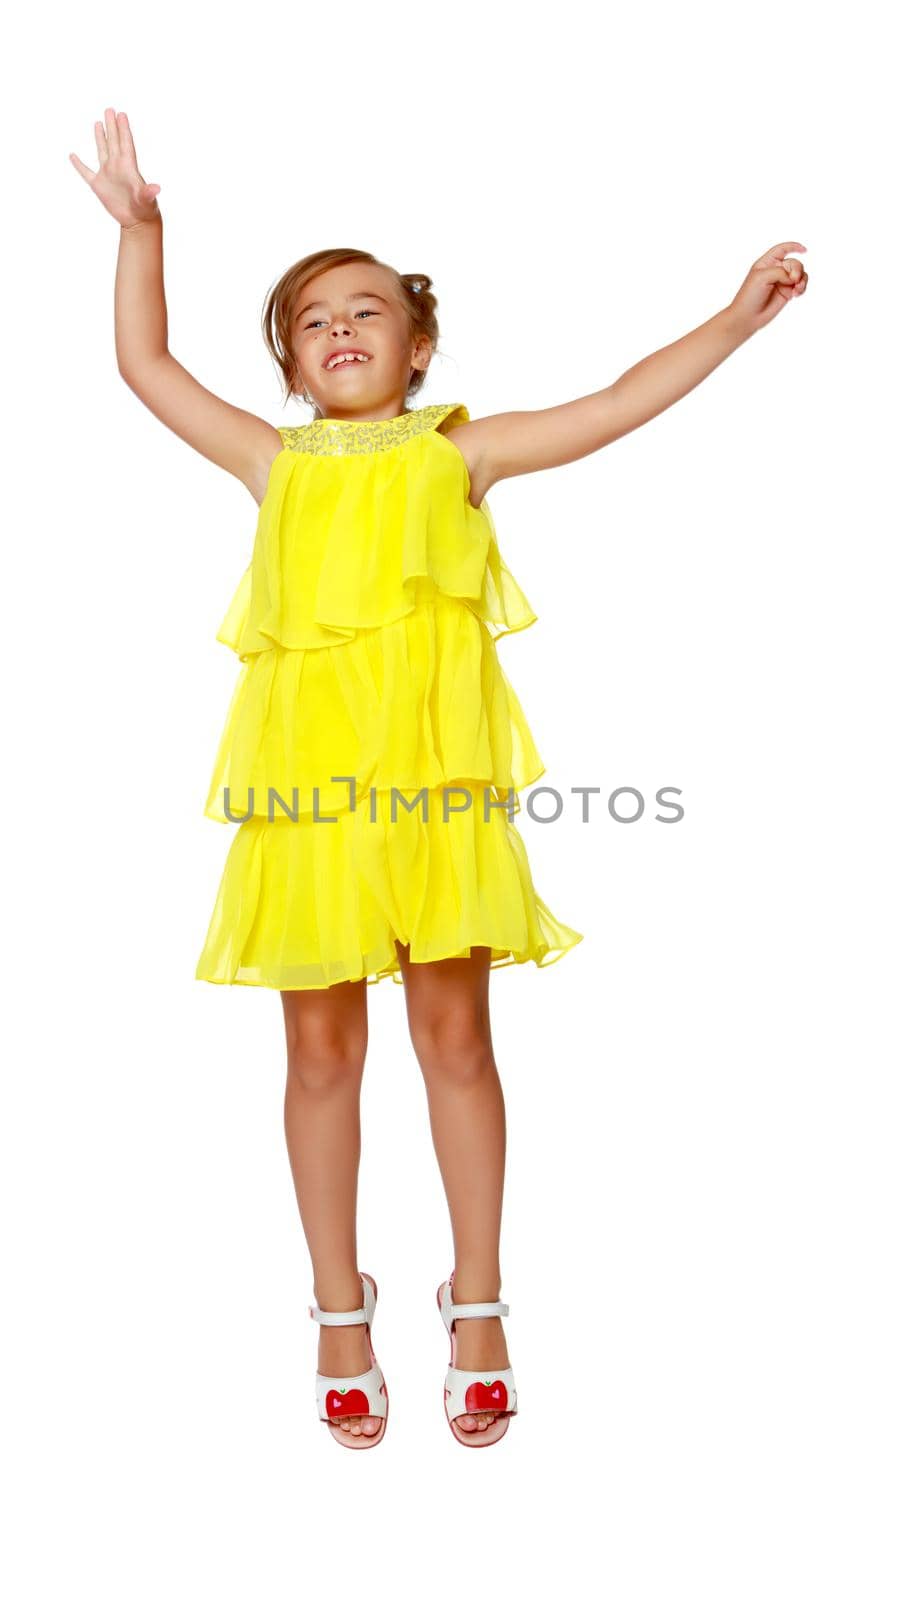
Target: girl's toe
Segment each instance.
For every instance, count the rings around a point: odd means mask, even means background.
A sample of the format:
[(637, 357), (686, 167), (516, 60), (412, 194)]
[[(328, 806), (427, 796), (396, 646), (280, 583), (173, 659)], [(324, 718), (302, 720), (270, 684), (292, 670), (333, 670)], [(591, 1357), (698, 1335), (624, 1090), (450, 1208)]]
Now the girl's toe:
[(465, 1431), (469, 1432), (474, 1431), (477, 1427), (477, 1420), (472, 1414), (463, 1414), (455, 1419), (460, 1427)]

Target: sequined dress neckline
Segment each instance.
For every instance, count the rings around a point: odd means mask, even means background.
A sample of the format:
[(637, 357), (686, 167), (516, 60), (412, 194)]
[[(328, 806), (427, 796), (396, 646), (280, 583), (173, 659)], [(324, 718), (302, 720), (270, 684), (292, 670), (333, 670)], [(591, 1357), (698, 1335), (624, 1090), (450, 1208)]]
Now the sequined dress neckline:
[(469, 420), (466, 408), (458, 405), (434, 404), (415, 409), (387, 419), (318, 418), (304, 425), (279, 428), (285, 448), (313, 454), (363, 454), (391, 448), (435, 428), (452, 413), (458, 413), (460, 422)]

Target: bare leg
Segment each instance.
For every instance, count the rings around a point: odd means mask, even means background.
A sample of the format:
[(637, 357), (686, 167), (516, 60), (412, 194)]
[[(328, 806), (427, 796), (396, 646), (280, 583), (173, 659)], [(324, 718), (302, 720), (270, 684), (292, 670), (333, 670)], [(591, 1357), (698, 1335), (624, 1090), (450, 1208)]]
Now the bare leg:
[[(469, 957), (417, 964), (409, 961), (408, 946), (396, 945), (403, 976), (410, 1035), (425, 1081), (433, 1141), (450, 1210), (454, 1247), (454, 1300), (463, 1302), (499, 1299), (501, 1284), (499, 1246), (506, 1147), (505, 1103), (492, 1049), (488, 996), (490, 949), (476, 946)], [(510, 1363), (500, 1317), (458, 1320), (456, 1365), (469, 1368), (505, 1367)], [(497, 1413), (490, 1411), (456, 1419), (464, 1431), (487, 1428)]]
[[(284, 1125), (290, 1163), (302, 1223), (312, 1263), (315, 1299), (323, 1310), (350, 1310), (362, 1305), (362, 1287), (357, 1262), (356, 1213), (360, 1148), (360, 1091), (368, 1039), (366, 982), (344, 982), (323, 990), (281, 991), (287, 1040), (287, 1077), (284, 1106)], [(319, 1328), (318, 1371), (328, 1375), (350, 1375), (368, 1369), (369, 1353), (363, 1324)], [(359, 1417), (329, 1424), (355, 1433), (378, 1434), (384, 1418)]]

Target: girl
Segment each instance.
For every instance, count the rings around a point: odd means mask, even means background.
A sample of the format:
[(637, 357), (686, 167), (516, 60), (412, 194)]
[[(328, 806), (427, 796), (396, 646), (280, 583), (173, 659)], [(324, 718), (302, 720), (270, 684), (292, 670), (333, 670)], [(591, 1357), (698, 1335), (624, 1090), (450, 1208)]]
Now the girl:
[(525, 850), (513, 820), (517, 789), (545, 771), (519, 702), (496, 657), (495, 639), (534, 623), (536, 616), (501, 556), (484, 496), (499, 479), (576, 461), (640, 426), (683, 397), (807, 286), (807, 273), (782, 242), (756, 261), (731, 303), (682, 339), (648, 357), (599, 392), (548, 409), (470, 419), (463, 404), (407, 406), (423, 383), (439, 335), (430, 277), (402, 275), (363, 250), (325, 249), (292, 265), (268, 295), (262, 328), (288, 390), (313, 407), (309, 424), (279, 429), (211, 394), (168, 353), (158, 186), (141, 179), (126, 114), (109, 109), (95, 127), (99, 169), (69, 159), (121, 227), (115, 300), (117, 365), (128, 386), (179, 436), (244, 483), (260, 507), (254, 554), (218, 635), (244, 662), (216, 759), (206, 815), (238, 822), (196, 976), (210, 982), (265, 985), (280, 990), (287, 1037), (286, 1137), (301, 1219), (312, 1261), (319, 1337), (316, 1395), (319, 1415), (342, 1446), (368, 1449), (385, 1437), (389, 1394), (369, 1336), (378, 1288), (356, 1263), (359, 1098), (367, 1041), (367, 985), (388, 976), (403, 984), (412, 1043), (425, 1078), (432, 1133), (452, 1221), (455, 1267), (437, 1295), (451, 1342), (443, 1405), (454, 1437), (467, 1446), (487, 1446), (503, 1437), (518, 1406), (501, 1322), (499, 1243), (505, 1152), (504, 1102), (492, 1049), (487, 988), (492, 966), (559, 959), (583, 937), (555, 917), (534, 890)]

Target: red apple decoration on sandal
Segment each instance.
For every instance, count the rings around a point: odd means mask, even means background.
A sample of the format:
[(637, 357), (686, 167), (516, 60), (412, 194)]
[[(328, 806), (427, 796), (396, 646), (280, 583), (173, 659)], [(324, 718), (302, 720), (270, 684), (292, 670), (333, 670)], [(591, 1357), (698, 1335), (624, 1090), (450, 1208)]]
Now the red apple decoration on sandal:
[(348, 1390), (338, 1390), (332, 1389), (327, 1392), (325, 1401), (326, 1411), (329, 1418), (340, 1417), (357, 1414), (363, 1414), (368, 1415), (370, 1410), (368, 1398), (361, 1389), (356, 1388)]
[(508, 1394), (506, 1385), (499, 1379), (490, 1384), (477, 1381), (468, 1386), (465, 1395), (466, 1411), (506, 1410), (508, 1406)]

